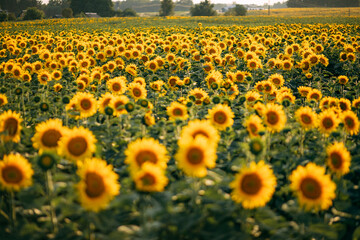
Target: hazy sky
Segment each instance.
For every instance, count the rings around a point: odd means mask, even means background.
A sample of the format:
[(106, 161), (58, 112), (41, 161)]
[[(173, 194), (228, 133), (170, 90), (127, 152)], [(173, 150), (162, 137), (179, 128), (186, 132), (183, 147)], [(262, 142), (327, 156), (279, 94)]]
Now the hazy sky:
[[(287, 0), (236, 0), (238, 1), (230, 0), (210, 0), (211, 3), (226, 3), (231, 4), (234, 2), (236, 2), (238, 4), (253, 4), (262, 5), (270, 2), (270, 5), (277, 2), (284, 2)], [(202, 1), (200, 0), (193, 0), (194, 3), (198, 3)], [(48, 3), (49, 0), (40, 0), (44, 3)], [(115, 1), (117, 0), (112, 0)]]

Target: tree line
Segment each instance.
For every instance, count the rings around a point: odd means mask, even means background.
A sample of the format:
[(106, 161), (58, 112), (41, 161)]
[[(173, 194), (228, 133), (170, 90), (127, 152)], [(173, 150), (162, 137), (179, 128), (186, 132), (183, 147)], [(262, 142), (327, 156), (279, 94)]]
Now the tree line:
[[(181, 0), (175, 3), (171, 0), (156, 0), (152, 1), (148, 0), (128, 0), (121, 2), (116, 2), (116, 9), (113, 2), (110, 0), (49, 0), (48, 4), (43, 4), (38, 0), (0, 0), (0, 7), (2, 11), (0, 14), (0, 21), (20, 19), (26, 20), (39, 19), (46, 17), (63, 17), (84, 16), (84, 13), (91, 12), (96, 13), (102, 17), (108, 17), (117, 16), (124, 17), (137, 15), (133, 9), (125, 6), (136, 2), (139, 7), (147, 3), (153, 4), (159, 12), (159, 16), (169, 16), (173, 15), (177, 5), (184, 8), (179, 10), (185, 11), (190, 10), (191, 16), (213, 16), (218, 14), (214, 9), (214, 5), (209, 0), (205, 0), (197, 4), (193, 4), (192, 0)], [(241, 5), (237, 5), (233, 8), (229, 9), (226, 13), (226, 15), (246, 15), (246, 8)], [(124, 10), (120, 10), (120, 7), (125, 8)]]
[(359, 7), (360, 5), (360, 0), (288, 0), (287, 2), (287, 6), (290, 7)]

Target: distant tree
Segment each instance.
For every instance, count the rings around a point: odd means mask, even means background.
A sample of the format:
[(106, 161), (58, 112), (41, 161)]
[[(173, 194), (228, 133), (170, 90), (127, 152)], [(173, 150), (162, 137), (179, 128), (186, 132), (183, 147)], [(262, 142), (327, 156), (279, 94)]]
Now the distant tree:
[(237, 5), (233, 8), (227, 9), (229, 10), (225, 12), (226, 17), (227, 16), (245, 16), (247, 12), (247, 8), (242, 5), (236, 4)]
[(3, 22), (7, 20), (8, 16), (6, 12), (5, 11), (1, 11), (0, 14), (0, 22)]
[(26, 9), (25, 16), (24, 14), (23, 20), (33, 20), (40, 19), (44, 18), (45, 14), (43, 11), (38, 9), (39, 8), (33, 7), (29, 7), (31, 8)]
[(213, 16), (217, 15), (216, 11), (212, 8), (214, 8), (214, 4), (211, 4), (209, 0), (205, 0), (205, 1), (198, 3), (200, 4), (195, 4), (195, 5), (191, 7), (190, 12), (191, 16)]
[(64, 8), (62, 11), (62, 16), (65, 18), (69, 18), (73, 17), (73, 12), (71, 8)]
[(127, 8), (121, 12), (120, 16), (123, 17), (133, 17), (137, 16), (137, 15), (136, 11), (130, 8)]
[(88, 1), (80, 0), (71, 0), (70, 7), (72, 9), (74, 14), (77, 15), (82, 12), (94, 12), (98, 14), (103, 17), (107, 17), (114, 16), (115, 13), (113, 9), (113, 4), (111, 0), (86, 0)]
[(161, 16), (170, 16), (174, 14), (174, 4), (172, 0), (162, 0), (161, 2), (159, 14)]

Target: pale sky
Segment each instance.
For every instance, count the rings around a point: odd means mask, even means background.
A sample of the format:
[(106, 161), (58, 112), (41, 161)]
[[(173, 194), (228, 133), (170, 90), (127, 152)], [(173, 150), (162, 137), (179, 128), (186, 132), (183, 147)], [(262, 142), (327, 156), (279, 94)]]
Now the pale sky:
[[(210, 0), (211, 3), (224, 3), (231, 4), (235, 2), (237, 3), (235, 4), (251, 4), (262, 5), (266, 3), (271, 5), (278, 2), (284, 2), (288, 0), (236, 0), (238, 1), (230, 0)], [(198, 3), (202, 1), (203, 0), (193, 0), (194, 3)], [(49, 0), (40, 0), (44, 3), (48, 3)], [(118, 0), (114, 0), (112, 1), (116, 1)]]

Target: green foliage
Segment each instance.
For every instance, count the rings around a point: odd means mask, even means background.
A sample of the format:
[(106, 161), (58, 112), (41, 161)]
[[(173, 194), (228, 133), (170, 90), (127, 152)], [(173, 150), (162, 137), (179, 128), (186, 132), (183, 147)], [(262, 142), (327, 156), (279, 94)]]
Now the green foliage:
[(200, 4), (195, 4), (192, 8), (191, 6), (190, 12), (191, 16), (213, 16), (217, 15), (216, 11), (212, 8), (214, 8), (214, 4), (211, 4), (209, 0), (205, 0), (205, 1), (198, 3)]
[(121, 12), (119, 16), (122, 17), (136, 17), (137, 15), (136, 11), (130, 8), (127, 8)]
[(231, 8), (226, 12), (225, 13), (226, 16), (245, 16), (247, 12), (247, 8), (246, 7), (242, 5), (236, 4), (237, 5), (233, 8)]
[(66, 8), (62, 10), (62, 16), (66, 18), (70, 18), (73, 17), (73, 12), (71, 8)]
[(164, 17), (165, 16), (170, 16), (174, 14), (174, 4), (172, 0), (162, 0), (161, 3), (160, 8), (159, 15)]
[(111, 0), (90, 0), (86, 1), (80, 0), (71, 0), (70, 4), (70, 8), (72, 8), (74, 15), (76, 15), (82, 12), (84, 13), (87, 12), (93, 12), (103, 17), (109, 17), (114, 16), (115, 13), (113, 9), (113, 4)]
[(32, 7), (27, 9), (23, 18), (23, 20), (33, 20), (40, 19), (44, 18), (45, 14), (43, 11), (35, 7)]
[(0, 22), (6, 21), (8, 19), (8, 15), (5, 11), (1, 11), (3, 12), (0, 12)]

